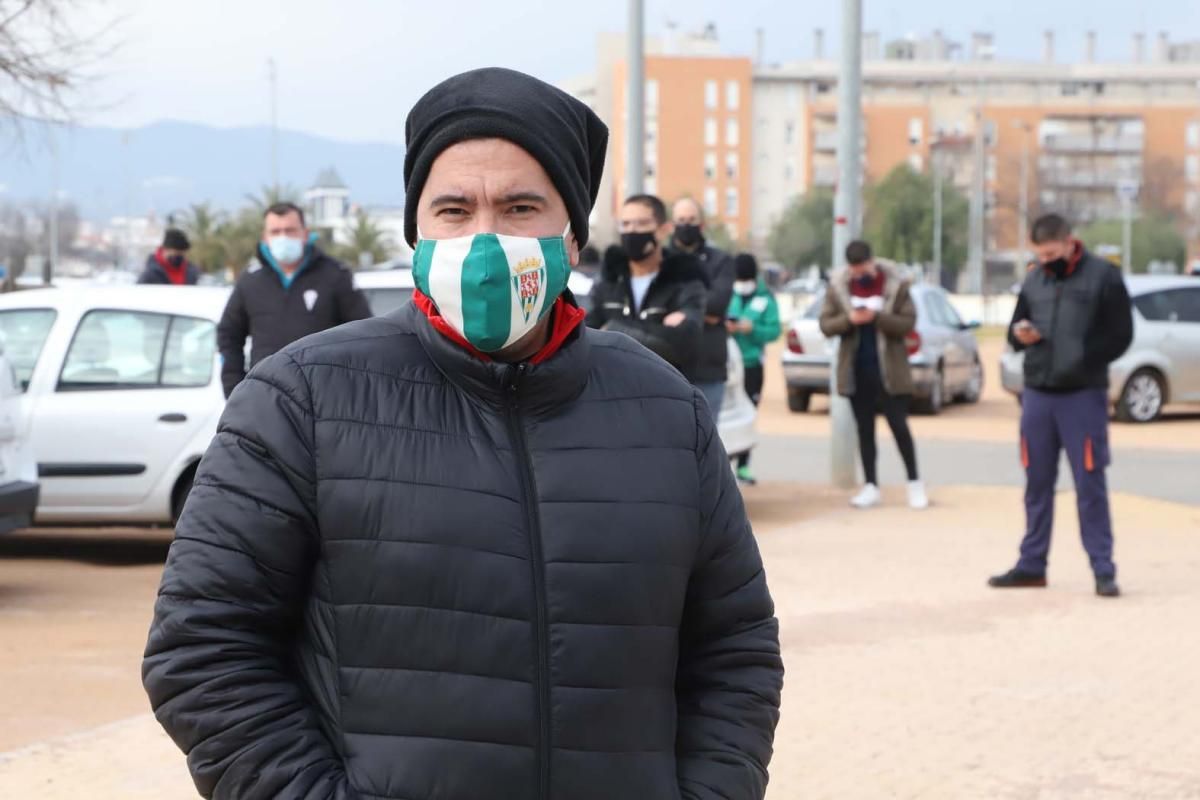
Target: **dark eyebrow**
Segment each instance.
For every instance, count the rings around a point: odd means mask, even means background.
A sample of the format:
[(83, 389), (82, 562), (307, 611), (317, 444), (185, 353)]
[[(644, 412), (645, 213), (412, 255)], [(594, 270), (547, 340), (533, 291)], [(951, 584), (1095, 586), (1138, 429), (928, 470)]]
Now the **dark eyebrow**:
[(507, 205), (522, 202), (533, 202), (542, 204), (546, 204), (550, 201), (544, 196), (532, 191), (518, 191), (503, 196), (497, 199), (497, 203), (501, 205)]
[(439, 206), (450, 205), (471, 205), (472, 201), (464, 195), (447, 194), (443, 194), (432, 199), (429, 204), (429, 208), (435, 208)]

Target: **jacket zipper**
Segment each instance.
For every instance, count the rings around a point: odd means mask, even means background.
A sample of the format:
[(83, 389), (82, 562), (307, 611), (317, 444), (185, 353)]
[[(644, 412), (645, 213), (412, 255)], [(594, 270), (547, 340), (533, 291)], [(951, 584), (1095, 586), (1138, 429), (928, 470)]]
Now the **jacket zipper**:
[(549, 650), (543, 551), (539, 515), (536, 504), (536, 485), (522, 423), (519, 402), (520, 387), (527, 369), (527, 364), (520, 364), (510, 370), (508, 384), (508, 421), (516, 452), (530, 547), (530, 562), (535, 592), (535, 612), (534, 629), (536, 646), (535, 693), (537, 701), (538, 735), (536, 748), (538, 772), (538, 798), (548, 798), (549, 788), (550, 758), (549, 746), (550, 736)]
[(1063, 292), (1063, 281), (1056, 281), (1055, 298), (1053, 312), (1053, 318), (1051, 326), (1051, 334), (1049, 342), (1049, 357), (1044, 378), (1044, 384), (1049, 385), (1054, 372), (1054, 363), (1056, 335), (1059, 318), (1061, 297)]

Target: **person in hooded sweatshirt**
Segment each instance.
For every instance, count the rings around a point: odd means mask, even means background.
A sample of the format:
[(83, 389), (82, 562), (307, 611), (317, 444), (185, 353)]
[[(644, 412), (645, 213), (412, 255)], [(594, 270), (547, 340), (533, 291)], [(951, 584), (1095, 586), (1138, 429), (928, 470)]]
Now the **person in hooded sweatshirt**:
[(414, 250), (414, 301), (392, 313), (304, 338), (258, 363), (234, 390), (177, 527), (163, 575), (143, 665), (143, 680), (159, 721), (184, 752), (200, 794), (210, 798), (377, 800), (563, 800), (764, 798), (782, 683), (778, 628), (758, 549), (726, 454), (702, 395), (666, 363), (625, 334), (589, 329), (566, 283), (586, 238), (606, 153), (607, 129), (588, 107), (555, 87), (521, 73), (495, 68), (467, 72), (437, 85), (414, 105), (406, 123), (405, 233)]
[(250, 367), (291, 343), (309, 335), (371, 316), (368, 300), (354, 286), (352, 272), (344, 265), (315, 246), (317, 237), (307, 230), (303, 209), (291, 203), (283, 202), (271, 206), (264, 212), (263, 235), (256, 251), (256, 260), (238, 279), (218, 326), (217, 342), (222, 361), (221, 376), (226, 399), (247, 374), (245, 350), (247, 338), (251, 340)]
[[(754, 256), (748, 253), (739, 253), (734, 257), (735, 278), (732, 297), (727, 314), (726, 327), (741, 351), (744, 368), (744, 390), (756, 408), (760, 404), (765, 376), (763, 355), (766, 347), (779, 338), (782, 331), (777, 301), (765, 282), (760, 279), (758, 264)], [(750, 452), (739, 454), (737, 461), (737, 477), (743, 484), (754, 485), (756, 480), (749, 466)]]
[(187, 253), (190, 249), (190, 243), (184, 231), (174, 228), (168, 228), (165, 233), (162, 245), (148, 258), (143, 272), (136, 283), (146, 285), (197, 285), (201, 272), (197, 266), (187, 260)]

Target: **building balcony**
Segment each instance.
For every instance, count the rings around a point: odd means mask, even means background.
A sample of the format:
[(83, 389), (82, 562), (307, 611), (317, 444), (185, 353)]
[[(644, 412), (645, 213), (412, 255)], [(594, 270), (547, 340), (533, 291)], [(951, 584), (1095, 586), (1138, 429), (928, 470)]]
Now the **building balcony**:
[(838, 171), (836, 167), (817, 166), (813, 171), (813, 185), (823, 187), (831, 187), (835, 186), (838, 178)]
[(1087, 189), (1110, 189), (1115, 190), (1119, 183), (1129, 176), (1119, 171), (1093, 171), (1081, 170), (1072, 172), (1064, 172), (1042, 173), (1039, 177), (1039, 181), (1044, 185), (1049, 187)]
[(1049, 135), (1044, 138), (1041, 145), (1042, 152), (1071, 153), (1142, 153), (1144, 146), (1144, 137), (1137, 135), (1094, 135), (1089, 133), (1075, 134)]

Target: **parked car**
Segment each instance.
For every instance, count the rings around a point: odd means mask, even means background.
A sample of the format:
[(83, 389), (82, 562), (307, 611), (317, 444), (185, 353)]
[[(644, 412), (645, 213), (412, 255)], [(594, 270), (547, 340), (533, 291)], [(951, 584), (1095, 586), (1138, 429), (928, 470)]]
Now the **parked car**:
[[(979, 323), (965, 323), (951, 304), (944, 289), (916, 283), (911, 289), (917, 312), (917, 327), (906, 339), (914, 386), (914, 396), (923, 411), (936, 415), (948, 403), (956, 401), (975, 403), (981, 398), (984, 384), (984, 372), (974, 332)], [(824, 299), (823, 291), (792, 323), (787, 333), (787, 344), (782, 357), (789, 409), (795, 412), (807, 412), (813, 395), (829, 393), (832, 346), (820, 330), (819, 318)]]
[(23, 417), (41, 483), (37, 521), (65, 523), (171, 523), (181, 510), (198, 462), (213, 436), (223, 405), (214, 331), (227, 299), (228, 289), (192, 287), (91, 287), (21, 291), (0, 296), (0, 329), (5, 336), (21, 394)]
[[(1129, 350), (1109, 368), (1109, 396), (1116, 418), (1121, 421), (1143, 423), (1158, 419), (1167, 403), (1200, 403), (1200, 283), (1192, 276), (1132, 276), (1126, 280), (1133, 305), (1134, 337)], [(1019, 397), (1024, 389), (1024, 354), (1007, 348), (1001, 357), (1001, 375), (1003, 388)]]
[(32, 525), (39, 497), (39, 486), (36, 461), (29, 440), (29, 427), (22, 397), (22, 390), (11, 362), (5, 354), (8, 348), (20, 349), (19, 337), (14, 335), (12, 345), (8, 344), (9, 334), (19, 334), (19, 329), (0, 329), (0, 534)]

